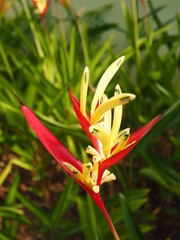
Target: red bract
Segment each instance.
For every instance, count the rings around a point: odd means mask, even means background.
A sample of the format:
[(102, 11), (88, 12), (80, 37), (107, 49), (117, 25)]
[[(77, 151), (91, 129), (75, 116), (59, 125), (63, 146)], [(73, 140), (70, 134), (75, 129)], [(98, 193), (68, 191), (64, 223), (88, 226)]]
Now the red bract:
[(79, 102), (71, 92), (69, 87), (69, 95), (75, 112), (78, 119), (79, 123), (83, 129), (84, 131), (88, 136), (93, 144), (93, 145), (98, 152), (99, 152), (99, 146), (98, 139), (93, 136), (89, 131), (90, 123), (90, 117), (88, 113), (87, 114), (87, 118), (84, 117), (80, 110), (80, 104)]

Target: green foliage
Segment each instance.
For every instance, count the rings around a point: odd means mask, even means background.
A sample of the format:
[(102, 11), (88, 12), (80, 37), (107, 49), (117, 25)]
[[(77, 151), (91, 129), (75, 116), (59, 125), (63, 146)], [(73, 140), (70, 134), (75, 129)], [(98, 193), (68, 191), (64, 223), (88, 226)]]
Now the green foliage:
[[(75, 156), (83, 161), (87, 159), (83, 150), (88, 146), (89, 140), (83, 133), (74, 114), (67, 90), (69, 84), (75, 96), (79, 99), (80, 80), (85, 65), (89, 65), (90, 73), (90, 86), (88, 104), (100, 77), (111, 62), (121, 55), (126, 55), (126, 62), (114, 79), (114, 85), (120, 81), (123, 92), (130, 92), (137, 95), (135, 102), (130, 104), (125, 111), (123, 123), (125, 127), (131, 126), (133, 130), (146, 123), (156, 115), (166, 110), (161, 120), (121, 164), (112, 168), (118, 182), (104, 186), (102, 193), (111, 217), (121, 239), (144, 239), (144, 235), (149, 239), (148, 231), (153, 234), (159, 218), (152, 211), (160, 206), (163, 213), (167, 214), (163, 204), (164, 196), (168, 193), (170, 206), (174, 215), (177, 206), (171, 206), (175, 198), (180, 198), (180, 182), (178, 164), (180, 148), (180, 98), (179, 70), (180, 66), (179, 44), (180, 40), (180, 19), (179, 14), (165, 23), (160, 19), (159, 14), (165, 6), (154, 7), (151, 1), (147, 1), (147, 19), (139, 15), (137, 1), (132, 0), (132, 12), (124, 0), (119, 5), (122, 9), (126, 28), (121, 31), (127, 38), (127, 46), (119, 52), (114, 47), (112, 34), (106, 39), (102, 38), (102, 34), (108, 30), (114, 31), (119, 30), (119, 23), (106, 23), (102, 17), (110, 10), (110, 5), (78, 15), (70, 5), (63, 9), (65, 16), (63, 20), (58, 11), (56, 16), (49, 10), (45, 19), (46, 27), (42, 25), (39, 15), (35, 14), (34, 9), (26, 0), (12, 2), (10, 17), (0, 14), (0, 123), (0, 193), (0, 212), (1, 224), (0, 239), (16, 239), (22, 226), (26, 226), (34, 238), (39, 234), (41, 239), (70, 239), (74, 234), (81, 239), (113, 239), (106, 221), (99, 210), (90, 197), (79, 191), (79, 187), (59, 169), (57, 165), (54, 167), (51, 157), (40, 144), (34, 134), (27, 126), (14, 96), (13, 89), (17, 91), (23, 102), (31, 108), (48, 128), (60, 139)], [(153, 185), (160, 193), (158, 204), (150, 203), (153, 192)], [(61, 191), (56, 191), (54, 200), (51, 189), (57, 179), (61, 184)], [(173, 34), (168, 33), (172, 23), (177, 25), (177, 31)], [(108, 89), (108, 94), (113, 95), (114, 86)], [(56, 10), (61, 9), (58, 2), (54, 1)], [(169, 237), (166, 230), (161, 239)], [(8, 192), (3, 190), (8, 188)]]

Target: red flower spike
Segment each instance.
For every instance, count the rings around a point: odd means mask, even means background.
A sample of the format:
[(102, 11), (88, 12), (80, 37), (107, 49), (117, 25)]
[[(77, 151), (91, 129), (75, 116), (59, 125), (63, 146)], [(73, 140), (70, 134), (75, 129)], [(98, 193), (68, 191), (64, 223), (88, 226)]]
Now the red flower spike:
[(14, 90), (14, 92), (20, 104), (21, 108), (22, 111), (27, 121), (31, 127), (34, 131), (41, 142), (62, 167), (71, 174), (78, 184), (87, 192), (88, 192), (101, 211), (105, 217), (107, 221), (114, 236), (115, 240), (119, 240), (119, 238), (112, 222), (104, 205), (99, 192), (95, 193), (78, 179), (63, 163), (64, 162), (70, 163), (73, 166), (81, 172), (82, 172), (82, 163), (73, 156), (65, 147), (40, 121), (30, 109), (21, 102), (21, 101)]
[(20, 102), (21, 108), (22, 111), (27, 121), (31, 127), (34, 131), (41, 142), (46, 148), (53, 157), (58, 161), (60, 165), (64, 167), (63, 161), (71, 164), (72, 165), (81, 172), (82, 172), (82, 163), (73, 156), (57, 138), (44, 126), (30, 109), (26, 106)]
[(92, 142), (95, 148), (88, 146), (85, 152), (91, 155), (92, 161), (83, 164), (72, 155), (38, 119), (29, 108), (22, 104), (22, 103), (17, 96), (21, 106), (21, 109), (28, 122), (42, 143), (56, 160), (70, 173), (81, 187), (87, 192), (88, 192), (105, 217), (114, 236), (115, 240), (118, 240), (119, 238), (111, 220), (107, 212), (100, 195), (100, 188), (102, 184), (116, 179), (116, 176), (107, 169), (121, 160), (128, 154), (161, 118), (162, 114), (159, 115), (131, 135), (129, 127), (120, 131), (121, 120), (122, 116), (122, 106), (135, 99), (135, 94), (123, 93), (122, 92), (118, 84), (115, 89), (114, 97), (108, 99), (104, 93), (105, 90), (108, 84), (121, 65), (124, 59), (124, 56), (118, 59), (110, 65), (101, 78), (97, 87), (91, 106), (90, 115), (86, 112), (86, 101), (89, 78), (89, 72), (88, 67), (86, 67), (82, 76), (80, 102), (76, 99), (69, 89), (70, 98), (75, 112), (81, 126)]
[(89, 121), (90, 117), (88, 113), (86, 113), (87, 117), (87, 119), (83, 116), (80, 110), (80, 104), (79, 102), (75, 97), (70, 90), (70, 88), (68, 89), (69, 91), (69, 95), (75, 112), (79, 122), (82, 128), (87, 135), (90, 139), (93, 145), (98, 152), (99, 152), (99, 144), (97, 138), (92, 135), (89, 131), (90, 123)]

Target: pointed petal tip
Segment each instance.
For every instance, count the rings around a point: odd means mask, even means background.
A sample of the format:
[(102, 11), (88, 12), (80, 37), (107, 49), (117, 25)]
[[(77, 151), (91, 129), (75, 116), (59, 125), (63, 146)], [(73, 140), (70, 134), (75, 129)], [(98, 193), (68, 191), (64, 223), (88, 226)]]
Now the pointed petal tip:
[(20, 105), (24, 105), (18, 96), (15, 90), (13, 89), (14, 94), (16, 97)]
[(124, 61), (125, 57), (124, 55), (120, 57), (116, 60), (118, 62), (117, 65), (119, 68)]
[(131, 94), (130, 100), (132, 101), (133, 100), (137, 97), (136, 96), (135, 94)]

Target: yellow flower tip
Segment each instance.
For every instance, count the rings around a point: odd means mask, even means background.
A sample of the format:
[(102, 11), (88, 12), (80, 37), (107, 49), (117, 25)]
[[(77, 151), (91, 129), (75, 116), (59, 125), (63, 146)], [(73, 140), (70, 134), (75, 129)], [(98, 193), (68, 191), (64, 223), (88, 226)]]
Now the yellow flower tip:
[(100, 189), (101, 188), (97, 185), (93, 186), (92, 188), (94, 192), (95, 193), (99, 193)]
[(89, 82), (89, 69), (87, 65), (84, 70), (84, 74), (83, 78), (84, 76), (84, 81), (85, 83)]
[(124, 55), (117, 59), (118, 60), (119, 60), (117, 64), (117, 65), (119, 68), (124, 61), (125, 57)]
[(115, 96), (109, 99), (105, 102), (104, 102), (98, 106), (98, 107), (91, 116), (91, 125), (95, 124), (102, 119), (102, 118), (107, 111), (118, 106), (123, 105), (124, 105), (135, 99), (136, 95), (128, 93), (124, 93), (116, 95)]
[(89, 80), (89, 68), (86, 66), (83, 73), (81, 83), (80, 101), (80, 110), (82, 114), (86, 117), (86, 105), (87, 95)]
[(125, 104), (132, 101), (136, 98), (136, 95), (134, 94), (128, 94), (128, 96), (126, 96), (120, 99), (123, 105), (123, 101)]
[(115, 92), (114, 95), (117, 95), (122, 93), (121, 90), (120, 85), (118, 83), (115, 88)]
[(100, 131), (93, 126), (90, 126), (89, 128), (89, 132), (94, 135), (95, 134), (99, 132)]

